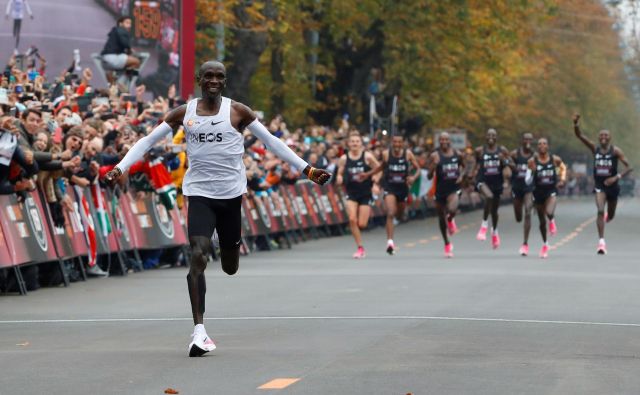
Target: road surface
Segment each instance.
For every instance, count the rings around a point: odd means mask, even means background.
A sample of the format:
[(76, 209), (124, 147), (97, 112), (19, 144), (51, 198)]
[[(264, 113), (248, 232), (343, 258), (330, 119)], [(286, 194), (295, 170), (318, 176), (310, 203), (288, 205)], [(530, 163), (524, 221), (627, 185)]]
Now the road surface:
[(25, 296), (0, 296), (0, 394), (163, 394), (168, 387), (187, 394), (636, 394), (640, 386), (640, 277), (638, 231), (640, 200), (622, 200), (617, 217), (607, 229), (609, 256), (596, 256), (595, 203), (590, 199), (562, 201), (557, 210), (559, 233), (552, 241), (554, 247), (548, 260), (537, 259), (540, 239), (535, 218), (529, 258), (516, 255), (521, 241), (521, 226), (515, 223), (510, 206), (501, 208), (502, 247), (495, 251), (475, 239), (480, 212), (465, 213), (457, 219), (462, 231), (454, 237), (455, 259), (444, 260), (435, 219), (413, 222), (400, 227), (395, 238), (401, 249), (395, 257), (385, 255), (385, 234), (381, 227), (364, 235), (368, 258), (357, 261), (350, 258), (354, 248), (351, 236), (328, 238), (297, 245), (291, 250), (258, 253), (242, 258), (239, 274), (226, 277), (217, 263), (208, 269), (206, 328), (219, 349), (201, 358), (186, 357), (192, 329), (184, 268), (158, 270), (74, 284), (69, 288), (43, 289)]

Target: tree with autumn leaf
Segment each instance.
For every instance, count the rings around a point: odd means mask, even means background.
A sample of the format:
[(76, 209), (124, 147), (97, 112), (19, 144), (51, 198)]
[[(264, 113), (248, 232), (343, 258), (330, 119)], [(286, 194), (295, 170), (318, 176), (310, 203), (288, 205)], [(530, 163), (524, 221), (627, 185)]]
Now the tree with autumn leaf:
[[(516, 144), (521, 132), (528, 131), (551, 138), (556, 149), (574, 152), (580, 148), (565, 135), (570, 129), (570, 116), (578, 110), (585, 115), (585, 127), (612, 129), (624, 144), (637, 145), (638, 112), (627, 82), (617, 33), (611, 28), (613, 20), (605, 6), (597, 0), (546, 0), (517, 2), (502, 0), (359, 0), (253, 0), (198, 0), (198, 57), (202, 60), (223, 57), (228, 66), (228, 95), (265, 111), (270, 117), (280, 112), (293, 124), (333, 124), (345, 113), (366, 130), (369, 95), (376, 94), (379, 113), (390, 112), (390, 98), (397, 94), (401, 104), (401, 122), (411, 120), (419, 133), (430, 133), (432, 129), (456, 126), (470, 131), (472, 137), (481, 136), (488, 127), (498, 128), (505, 142)], [(225, 41), (223, 54), (219, 51), (221, 38)]]

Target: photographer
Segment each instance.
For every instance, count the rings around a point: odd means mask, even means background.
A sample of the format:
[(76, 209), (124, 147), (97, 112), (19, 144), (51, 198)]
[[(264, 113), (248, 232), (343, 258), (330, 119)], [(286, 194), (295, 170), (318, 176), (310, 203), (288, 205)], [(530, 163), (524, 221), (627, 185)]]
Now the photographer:
[(135, 57), (131, 48), (131, 43), (130, 32), (132, 25), (132, 19), (128, 16), (122, 16), (117, 21), (116, 27), (115, 25), (108, 34), (108, 39), (101, 53), (103, 61), (112, 69), (118, 71), (129, 69), (138, 69), (141, 63), (139, 58)]

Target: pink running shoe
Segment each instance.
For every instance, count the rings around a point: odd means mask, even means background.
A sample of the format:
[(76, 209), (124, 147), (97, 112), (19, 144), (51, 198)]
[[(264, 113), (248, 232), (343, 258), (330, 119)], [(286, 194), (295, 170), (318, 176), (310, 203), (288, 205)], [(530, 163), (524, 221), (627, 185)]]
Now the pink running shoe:
[(549, 221), (549, 232), (550, 236), (555, 236), (557, 232), (557, 225), (556, 227), (555, 219), (553, 219)]
[(521, 256), (528, 256), (529, 252), (529, 248), (528, 244), (524, 244), (520, 247), (519, 252)]
[(453, 256), (453, 247), (452, 243), (447, 243), (444, 248), (445, 256), (447, 258), (452, 258)]
[(500, 245), (500, 238), (499, 234), (493, 234), (492, 237), (492, 245), (493, 249), (497, 249)]
[(602, 255), (606, 255), (607, 253), (606, 244), (604, 241), (600, 241), (598, 244), (597, 254)]
[(364, 248), (360, 246), (357, 250), (353, 255), (353, 258), (356, 259), (361, 259), (366, 257)]
[(543, 259), (544, 259), (548, 258), (549, 246), (545, 244), (544, 244), (541, 249), (540, 252), (539, 257)]
[(605, 212), (604, 215), (604, 220), (605, 222), (609, 222), (608, 212)]
[(485, 226), (481, 226), (476, 236), (477, 240), (481, 241), (485, 241), (486, 239), (487, 227)]
[(455, 222), (455, 219), (451, 219), (451, 220), (447, 222), (448, 231), (449, 235), (453, 235), (457, 233), (458, 232), (458, 228)]

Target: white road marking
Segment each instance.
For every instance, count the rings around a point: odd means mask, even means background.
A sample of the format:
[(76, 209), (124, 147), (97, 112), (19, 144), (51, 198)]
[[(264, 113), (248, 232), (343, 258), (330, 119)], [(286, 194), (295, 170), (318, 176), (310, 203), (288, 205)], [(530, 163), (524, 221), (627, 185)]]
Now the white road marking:
[[(564, 325), (597, 326), (628, 327), (640, 328), (640, 323), (599, 322), (585, 321), (547, 320), (523, 319), (489, 318), (460, 317), (399, 315), (397, 316), (255, 316), (233, 317), (217, 317), (205, 318), (205, 321), (258, 321), (299, 320), (401, 320), (446, 321), (487, 322), (512, 323), (539, 324)], [(193, 318), (184, 318), (170, 317), (168, 318), (111, 318), (79, 319), (54, 319), (32, 320), (6, 320), (0, 321), (0, 324), (33, 324), (66, 323), (105, 323), (128, 322), (157, 322), (180, 321), (191, 321)]]

